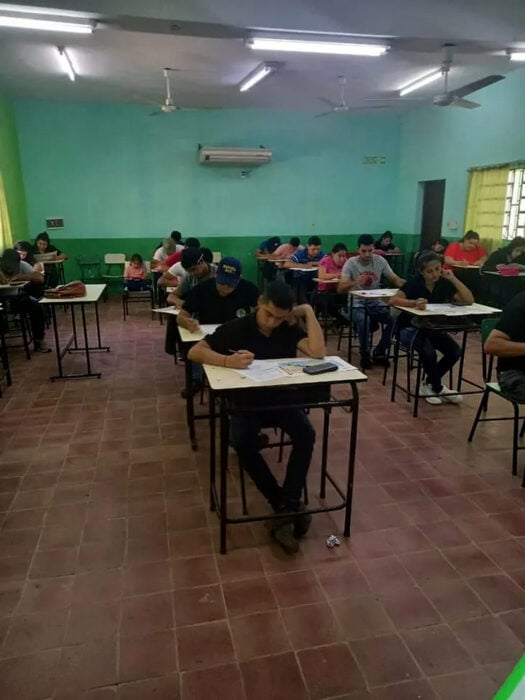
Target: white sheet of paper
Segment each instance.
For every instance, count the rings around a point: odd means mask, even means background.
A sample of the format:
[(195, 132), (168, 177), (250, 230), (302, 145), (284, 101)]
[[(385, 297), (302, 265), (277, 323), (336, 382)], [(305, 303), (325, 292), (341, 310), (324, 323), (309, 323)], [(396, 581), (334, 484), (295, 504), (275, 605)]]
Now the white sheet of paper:
[(250, 366), (250, 367), (244, 370), (234, 370), (240, 375), (253, 381), (267, 381), (279, 378), (288, 375), (275, 363), (269, 362), (265, 360), (254, 360)]
[(453, 315), (464, 316), (468, 308), (468, 307), (455, 306), (451, 304), (443, 303), (445, 304), (433, 304), (431, 303), (426, 305), (426, 310), (438, 313), (441, 312), (446, 312), (447, 315)]

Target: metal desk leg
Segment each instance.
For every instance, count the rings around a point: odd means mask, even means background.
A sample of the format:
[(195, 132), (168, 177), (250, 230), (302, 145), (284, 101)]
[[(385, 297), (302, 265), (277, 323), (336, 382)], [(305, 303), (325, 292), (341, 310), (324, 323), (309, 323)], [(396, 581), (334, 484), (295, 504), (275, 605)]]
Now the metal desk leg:
[(220, 553), (225, 555), (226, 551), (227, 508), (227, 486), (228, 452), (229, 420), (227, 407), (225, 398), (221, 397), (220, 414), (220, 497), (219, 511), (220, 509)]
[(88, 375), (91, 375), (91, 366), (89, 350), (89, 344), (87, 326), (85, 310), (85, 304), (80, 304), (81, 308), (82, 323), (83, 327), (83, 332), (85, 347), (86, 359), (87, 369)]
[(392, 382), (391, 395), (391, 402), (395, 402), (395, 397), (397, 385), (398, 367), (399, 358), (400, 344), (399, 329), (397, 330), (394, 346), (394, 362)]
[[(104, 348), (101, 344), (100, 323), (99, 319), (98, 302), (95, 302), (94, 306), (95, 308), (96, 327), (97, 335), (98, 348), (100, 349), (104, 349)], [(105, 348), (108, 353), (110, 350), (109, 346)]]
[(359, 401), (359, 396), (356, 384), (351, 382), (352, 397), (353, 395), (352, 415), (349, 450), (348, 471), (346, 495), (345, 517), (344, 528), (344, 536), (348, 537), (350, 533), (352, 507), (353, 491), (355, 471), (355, 461), (358, 423)]
[(58, 369), (58, 377), (62, 378), (63, 376), (62, 357), (62, 353), (60, 349), (60, 346), (58, 330), (56, 314), (56, 307), (52, 303), (51, 308), (52, 318), (54, 335)]
[(327, 460), (328, 444), (329, 428), (331, 409), (326, 407), (323, 410), (323, 435), (322, 450), (321, 473), (320, 494), (320, 498), (324, 499), (326, 495), (326, 482)]
[(185, 363), (185, 378), (186, 400), (186, 410), (187, 422), (192, 450), (197, 450), (195, 432), (194, 406), (193, 404), (193, 380), (191, 363), (186, 356)]
[(350, 295), (350, 303), (348, 308), (349, 322), (349, 328), (348, 349), (347, 360), (349, 364), (351, 364), (352, 354), (352, 334), (353, 330), (352, 327), (353, 311), (353, 307), (354, 299), (352, 295)]
[(463, 337), (462, 342), (460, 359), (458, 371), (457, 390), (459, 393), (461, 389), (463, 371), (467, 340), (468, 333), (465, 329), (463, 332)]
[(70, 307), (72, 323), (73, 339), (74, 349), (76, 350), (80, 349), (78, 347), (77, 333), (76, 324), (75, 309), (75, 305), (71, 303)]
[(210, 441), (210, 511), (216, 511), (216, 506), (215, 498), (216, 494), (216, 424), (215, 403), (216, 399), (215, 394), (210, 387), (209, 394), (209, 419)]

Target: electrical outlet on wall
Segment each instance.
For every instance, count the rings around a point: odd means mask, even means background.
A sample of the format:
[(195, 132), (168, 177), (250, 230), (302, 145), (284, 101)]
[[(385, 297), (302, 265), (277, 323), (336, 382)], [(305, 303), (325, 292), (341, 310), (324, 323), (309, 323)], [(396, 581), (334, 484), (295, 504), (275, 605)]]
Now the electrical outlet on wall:
[(457, 230), (458, 228), (458, 224), (457, 220), (448, 220), (447, 223), (447, 229), (450, 230)]

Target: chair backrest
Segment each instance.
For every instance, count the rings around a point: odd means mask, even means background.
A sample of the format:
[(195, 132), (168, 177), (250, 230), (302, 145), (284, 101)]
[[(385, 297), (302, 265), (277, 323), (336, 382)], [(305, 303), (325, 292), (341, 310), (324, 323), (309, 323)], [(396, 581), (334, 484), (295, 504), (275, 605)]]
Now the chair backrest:
[(484, 345), (488, 337), (491, 332), (495, 327), (499, 319), (489, 318), (491, 319), (483, 319), (481, 323), (481, 336), (482, 344)]
[(108, 265), (119, 264), (125, 265), (126, 259), (125, 254), (115, 253), (108, 253), (104, 255), (104, 263)]

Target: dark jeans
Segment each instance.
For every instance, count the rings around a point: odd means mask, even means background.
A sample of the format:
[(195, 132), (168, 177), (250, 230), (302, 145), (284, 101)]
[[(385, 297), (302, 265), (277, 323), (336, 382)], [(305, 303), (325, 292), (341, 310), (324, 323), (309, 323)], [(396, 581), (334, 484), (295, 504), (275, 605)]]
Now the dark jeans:
[[(283, 506), (297, 510), (310, 463), (315, 442), (315, 431), (303, 410), (295, 408), (280, 410), (262, 411), (258, 414), (237, 414), (232, 416), (230, 430), (232, 443), (238, 455), (240, 465), (250, 476), (259, 490), (266, 498), (274, 510), (280, 510)], [(258, 435), (264, 427), (281, 427), (293, 443), (287, 466), (285, 479), (281, 489), (258, 448), (259, 444)]]
[(135, 292), (148, 291), (151, 287), (151, 280), (124, 280), (124, 287), (126, 291)]
[(518, 370), (507, 370), (498, 373), (498, 381), (501, 389), (518, 403), (525, 403), (525, 372)]
[[(401, 329), (400, 336), (401, 342), (408, 347), (412, 347), (418, 352), (428, 381), (435, 393), (439, 393), (443, 387), (441, 379), (456, 363), (460, 359), (461, 353), (460, 345), (445, 331), (419, 330), (412, 328)], [(442, 354), (441, 360), (437, 361), (437, 350)]]
[(45, 333), (45, 320), (44, 307), (38, 303), (36, 299), (21, 294), (20, 296), (9, 300), (9, 304), (10, 310), (14, 313), (20, 313), (28, 315), (30, 320), (33, 338), (34, 342), (38, 343), (43, 340)]
[(394, 319), (390, 312), (390, 308), (381, 302), (375, 301), (366, 301), (366, 314), (364, 305), (354, 303), (352, 313), (351, 321), (356, 325), (359, 341), (360, 350), (361, 354), (369, 352), (370, 348), (370, 325), (371, 321), (375, 321), (381, 325), (382, 329), (381, 339), (377, 345), (374, 352), (379, 355), (383, 355), (387, 354), (390, 344), (394, 323)]

